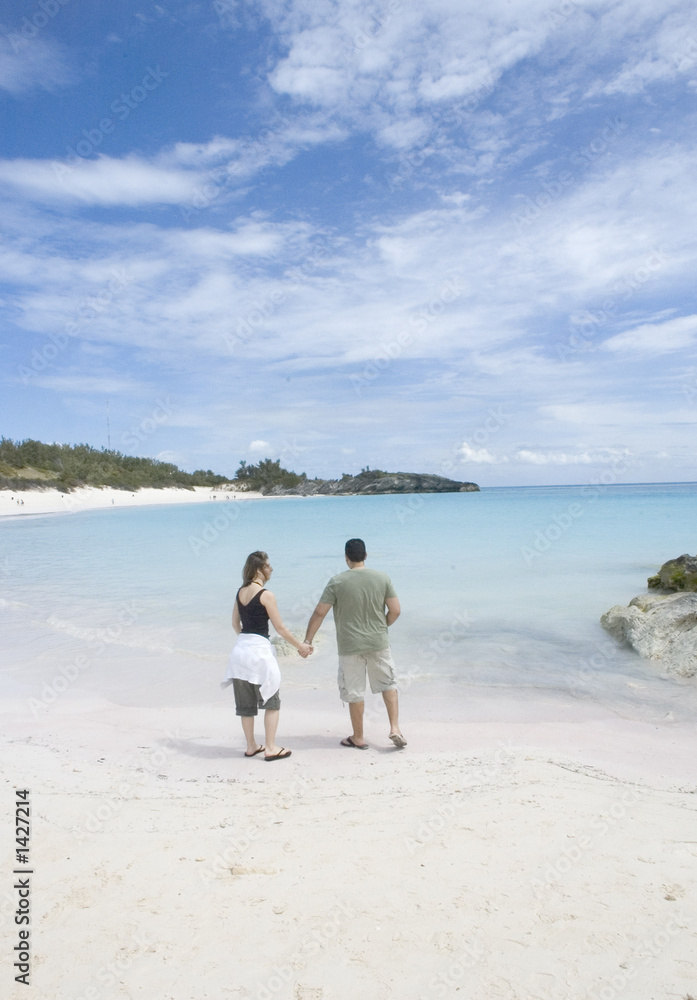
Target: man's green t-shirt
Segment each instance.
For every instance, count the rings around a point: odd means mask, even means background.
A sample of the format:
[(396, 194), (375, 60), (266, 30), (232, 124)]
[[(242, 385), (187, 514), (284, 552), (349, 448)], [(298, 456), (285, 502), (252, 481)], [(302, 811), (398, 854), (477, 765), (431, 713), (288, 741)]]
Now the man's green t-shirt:
[(319, 602), (333, 605), (339, 655), (348, 655), (383, 650), (389, 646), (387, 626), (385, 616), (385, 599), (397, 596), (390, 579), (385, 573), (368, 568), (348, 570), (331, 578), (323, 592)]

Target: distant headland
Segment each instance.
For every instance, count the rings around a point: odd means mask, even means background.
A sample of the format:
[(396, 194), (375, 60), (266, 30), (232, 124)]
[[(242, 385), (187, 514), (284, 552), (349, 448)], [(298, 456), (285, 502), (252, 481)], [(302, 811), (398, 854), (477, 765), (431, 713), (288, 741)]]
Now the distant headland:
[(392, 473), (366, 468), (356, 475), (344, 474), (337, 480), (309, 479), (305, 473), (296, 473), (282, 468), (279, 460), (264, 459), (252, 466), (242, 461), (233, 477), (217, 474), (209, 469), (186, 473), (173, 464), (152, 459), (124, 455), (118, 451), (94, 448), (85, 444), (73, 445), (47, 444), (29, 439), (17, 442), (3, 437), (0, 441), (0, 489), (16, 491), (55, 489), (67, 494), (80, 487), (91, 487), (133, 491), (145, 488), (193, 490), (197, 487), (215, 488), (221, 491), (252, 492), (267, 496), (313, 496), (472, 492), (480, 490), (476, 483), (455, 481), (438, 475), (415, 473)]
[(346, 474), (339, 480), (305, 479), (296, 485), (291, 487), (279, 485), (257, 488), (266, 496), (324, 496), (435, 493), (471, 492), (479, 491), (479, 486), (475, 483), (455, 481), (438, 475), (411, 473), (389, 473), (379, 470), (366, 470), (355, 476)]

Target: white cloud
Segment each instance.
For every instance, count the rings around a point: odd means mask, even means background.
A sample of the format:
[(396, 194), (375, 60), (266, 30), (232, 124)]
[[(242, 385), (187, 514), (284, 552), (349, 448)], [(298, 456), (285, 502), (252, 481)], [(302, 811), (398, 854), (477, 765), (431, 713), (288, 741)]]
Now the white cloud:
[(651, 323), (643, 324), (607, 339), (602, 345), (603, 350), (637, 356), (652, 356), (672, 353), (695, 345), (697, 332), (697, 314), (675, 318), (661, 323)]
[[(644, 31), (631, 38), (625, 38), (623, 47), (629, 51), (621, 68), (607, 81), (599, 81), (589, 89), (588, 96), (594, 96), (599, 93), (631, 95), (645, 90), (655, 83), (665, 83), (681, 76), (693, 76), (697, 70), (697, 25), (695, 21), (693, 5), (679, 0), (667, 0), (669, 2), (657, 3), (653, 10), (643, 9)], [(606, 16), (605, 21), (610, 25), (615, 18)]]
[(131, 393), (140, 389), (139, 385), (134, 379), (119, 377), (111, 375), (94, 376), (77, 374), (51, 375), (38, 375), (34, 377), (35, 384), (64, 394), (84, 394), (88, 395), (97, 394), (104, 396)]
[(523, 463), (542, 466), (547, 465), (561, 466), (568, 465), (589, 465), (614, 463), (621, 459), (626, 460), (630, 455), (629, 450), (603, 449), (594, 451), (584, 450), (574, 452), (552, 451), (543, 452), (526, 449), (520, 449), (515, 453), (514, 460)]
[(463, 462), (468, 462), (476, 464), (493, 464), (509, 461), (506, 457), (499, 458), (495, 456), (485, 448), (474, 448), (464, 441), (457, 449), (457, 453)]
[(159, 167), (134, 156), (120, 159), (100, 155), (96, 160), (79, 159), (73, 166), (62, 161), (10, 160), (0, 161), (0, 181), (15, 188), (28, 197), (44, 201), (75, 201), (86, 204), (105, 205), (185, 204), (192, 201), (199, 178), (194, 173)]
[(258, 439), (260, 440), (254, 440), (248, 445), (248, 450), (253, 453), (258, 453), (266, 451), (271, 447), (270, 443), (264, 440)]
[(293, 119), (280, 116), (259, 136), (238, 140), (217, 136), (206, 143), (179, 143), (163, 149), (150, 159), (134, 155), (117, 158), (101, 154), (81, 156), (79, 141), (66, 159), (44, 160), (0, 160), (0, 181), (26, 198), (47, 202), (73, 202), (89, 205), (142, 207), (161, 204), (180, 205), (196, 220), (200, 213), (233, 197), (241, 185), (269, 166), (283, 166), (295, 157), (299, 151), (320, 144), (340, 141), (347, 136), (346, 130), (315, 115)]
[(18, 29), (0, 37), (0, 88), (14, 95), (18, 95), (37, 87), (49, 90), (68, 85), (74, 81), (75, 75), (69, 66), (63, 51), (53, 40), (37, 37), (38, 30), (33, 37), (26, 37), (21, 34), (22, 25), (18, 25)]
[[(697, 54), (689, 45), (690, 5), (683, 0), (663, 0), (650, 5), (640, 0), (621, 0), (608, 10), (603, 0), (552, 4), (540, 0), (512, 3), (508, 0), (491, 0), (483, 17), (481, 5), (463, 0), (430, 0), (429, 4), (414, 5), (395, 0), (377, 9), (369, 0), (352, 0), (340, 3), (300, 0), (281, 5), (274, 0), (262, 0), (261, 5), (288, 50), (269, 74), (272, 87), (300, 102), (334, 110), (379, 132), (386, 142), (392, 137), (401, 147), (409, 130), (394, 123), (447, 102), (471, 99), (475, 102), (496, 88), (505, 72), (543, 52), (548, 65), (563, 60), (579, 68), (602, 60), (615, 47), (628, 54), (626, 65), (611, 83), (598, 83), (588, 96), (603, 86), (608, 90), (636, 90), (635, 78), (646, 82), (674, 75), (681, 63), (691, 64)], [(559, 88), (553, 85), (549, 96), (552, 118), (570, 110), (569, 90), (559, 102)], [(657, 54), (646, 56), (647, 39)], [(631, 39), (627, 34), (627, 23), (632, 25)]]

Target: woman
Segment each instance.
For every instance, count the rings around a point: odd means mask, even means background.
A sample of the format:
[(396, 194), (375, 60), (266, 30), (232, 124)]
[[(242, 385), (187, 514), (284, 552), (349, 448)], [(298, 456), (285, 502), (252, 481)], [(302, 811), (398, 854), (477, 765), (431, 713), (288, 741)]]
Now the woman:
[[(287, 759), (292, 752), (276, 745), (275, 740), (280, 708), (280, 670), (269, 637), (269, 620), (274, 627), (275, 631), (295, 647), (303, 658), (309, 656), (313, 649), (309, 644), (299, 642), (283, 624), (273, 592), (265, 589), (273, 571), (266, 552), (256, 551), (248, 556), (243, 571), (243, 584), (237, 593), (232, 615), (232, 625), (239, 637), (232, 651), (223, 687), (233, 683), (237, 714), (240, 718), (247, 743), (246, 757), (252, 757), (265, 751), (265, 761)], [(254, 720), (259, 708), (264, 708), (265, 746), (257, 744), (254, 733)]]

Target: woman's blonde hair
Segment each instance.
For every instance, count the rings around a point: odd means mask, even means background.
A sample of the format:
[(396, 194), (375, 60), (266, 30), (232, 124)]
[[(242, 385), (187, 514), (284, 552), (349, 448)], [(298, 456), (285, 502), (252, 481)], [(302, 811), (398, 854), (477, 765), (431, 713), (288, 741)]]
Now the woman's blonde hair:
[(243, 570), (243, 586), (249, 585), (254, 579), (258, 571), (262, 570), (268, 561), (268, 553), (258, 550), (248, 555)]

